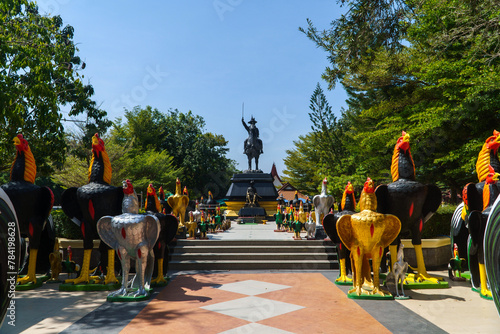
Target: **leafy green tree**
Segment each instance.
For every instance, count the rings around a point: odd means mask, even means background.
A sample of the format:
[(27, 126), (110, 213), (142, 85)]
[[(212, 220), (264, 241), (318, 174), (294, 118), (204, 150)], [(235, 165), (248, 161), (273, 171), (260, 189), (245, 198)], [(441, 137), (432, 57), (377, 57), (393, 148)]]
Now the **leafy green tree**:
[(351, 1), (341, 1), (349, 6), (348, 12), (332, 22), (331, 29), (318, 32), (310, 20), (308, 28), (301, 31), (327, 52), (331, 65), (322, 75), (332, 89), (339, 81), (349, 94), (348, 107), (341, 120), (348, 119), (351, 125), (348, 136), (351, 140), (347, 150), (358, 175), (364, 172), (379, 180), (387, 179), (392, 149), (403, 129), (412, 135), (412, 152), (417, 168), (417, 176), (421, 181), (437, 183), (457, 191), (467, 182), (475, 181), (474, 164), (481, 145), (499, 121), (500, 93), (498, 95), (500, 35), (498, 8), (494, 1), (466, 2), (456, 0), (404, 1), (369, 1), (365, 0)]
[(92, 86), (83, 82), (84, 76), (80, 74), (86, 65), (77, 54), (78, 50), (73, 40), (74, 28), (68, 25), (63, 27), (63, 21), (60, 16), (46, 16), (39, 14), (36, 4), (28, 0), (9, 0), (0, 2), (0, 119), (0, 157), (3, 162), (0, 169), (7, 170), (13, 155), (12, 138), (18, 133), (23, 133), (28, 140), (37, 162), (40, 175), (48, 174), (50, 167), (64, 162), (65, 146), (61, 109), (63, 105), (69, 116), (75, 116), (85, 112), (89, 119), (97, 121), (106, 116), (105, 112), (98, 109), (91, 97), (94, 92)]
[(304, 194), (315, 195), (321, 182), (325, 175), (317, 170), (320, 165), (320, 158), (318, 148), (317, 150), (316, 136), (311, 132), (307, 134), (299, 137), (297, 141), (294, 141), (294, 148), (286, 151), (287, 156), (285, 157), (284, 161), (286, 168), (283, 172), (284, 176), (282, 178), (284, 182), (289, 182)]
[(229, 180), (235, 170), (234, 163), (226, 157), (227, 149), (227, 142), (223, 136), (204, 131), (205, 123), (202, 117), (191, 112), (183, 113), (177, 110), (169, 110), (166, 114), (149, 106), (142, 108), (138, 106), (130, 110), (126, 110), (125, 114), (126, 122), (118, 118), (110, 132), (112, 140), (118, 144), (132, 143), (134, 150), (164, 152), (172, 158), (171, 163), (172, 168), (180, 179), (183, 185), (187, 186), (192, 196), (198, 197), (210, 191), (217, 197), (223, 197), (229, 186)]

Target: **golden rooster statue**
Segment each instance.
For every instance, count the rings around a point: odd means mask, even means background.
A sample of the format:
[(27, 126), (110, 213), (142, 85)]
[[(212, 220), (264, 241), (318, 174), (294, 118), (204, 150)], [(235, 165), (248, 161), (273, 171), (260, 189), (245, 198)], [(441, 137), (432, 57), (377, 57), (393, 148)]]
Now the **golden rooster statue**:
[(52, 191), (46, 187), (40, 187), (34, 184), (36, 175), (36, 167), (35, 160), (28, 143), (22, 134), (18, 134), (13, 140), (16, 150), (16, 157), (11, 167), (10, 176), (10, 182), (0, 186), (8, 196), (14, 207), (18, 220), (21, 237), (28, 237), (30, 250), (29, 257), (28, 272), (25, 277), (18, 279), (18, 284), (37, 283), (36, 272), (37, 257), (39, 248), (42, 242), (51, 242), (42, 236), (42, 232), (49, 227), (46, 221), (52, 209), (54, 198)]
[[(359, 201), (361, 212), (351, 215), (345, 215), (339, 218), (337, 225), (338, 234), (341, 240), (351, 252), (351, 257), (353, 272), (353, 289), (349, 291), (351, 299), (361, 296), (362, 294), (368, 298), (375, 295), (384, 297), (390, 294), (379, 289), (379, 270), (380, 264), (384, 250), (399, 234), (401, 227), (401, 223), (397, 217), (393, 215), (387, 215), (376, 212), (377, 206), (377, 198), (374, 192), (375, 190), (373, 182), (369, 177), (365, 183), (364, 188)], [(373, 290), (370, 291), (363, 289), (363, 278), (371, 282), (369, 259), (372, 259), (373, 273)]]
[[(189, 203), (189, 197), (181, 193), (181, 182), (177, 177), (176, 184), (176, 190), (174, 195), (168, 197), (167, 201), (168, 205), (172, 208), (172, 214), (177, 217), (179, 217), (179, 229), (182, 229), (184, 226), (186, 209)], [(184, 190), (187, 192), (187, 189)]]

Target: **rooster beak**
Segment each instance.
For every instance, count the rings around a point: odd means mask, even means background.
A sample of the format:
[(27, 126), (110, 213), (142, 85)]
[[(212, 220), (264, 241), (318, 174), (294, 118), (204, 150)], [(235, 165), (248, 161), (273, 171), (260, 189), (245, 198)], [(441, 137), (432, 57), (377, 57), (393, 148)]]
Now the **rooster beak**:
[(18, 146), (19, 144), (20, 146), (21, 142), (20, 140), (17, 136), (13, 138), (13, 141), (14, 145)]
[(499, 173), (495, 173), (492, 178), (496, 183), (499, 179), (500, 175)]

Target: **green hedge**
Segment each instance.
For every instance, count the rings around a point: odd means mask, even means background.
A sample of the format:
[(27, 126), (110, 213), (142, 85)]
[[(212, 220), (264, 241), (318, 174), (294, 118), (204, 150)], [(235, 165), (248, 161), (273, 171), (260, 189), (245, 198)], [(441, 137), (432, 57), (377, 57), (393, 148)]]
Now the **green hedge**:
[(55, 230), (56, 236), (60, 238), (77, 239), (82, 239), (82, 233), (80, 227), (68, 218), (61, 209), (55, 209), (50, 212), (54, 220)]
[(449, 236), (450, 234), (451, 219), (456, 208), (456, 206), (452, 205), (445, 205), (440, 207), (437, 211), (424, 226), (422, 233), (422, 238), (425, 239), (433, 238), (441, 236)]

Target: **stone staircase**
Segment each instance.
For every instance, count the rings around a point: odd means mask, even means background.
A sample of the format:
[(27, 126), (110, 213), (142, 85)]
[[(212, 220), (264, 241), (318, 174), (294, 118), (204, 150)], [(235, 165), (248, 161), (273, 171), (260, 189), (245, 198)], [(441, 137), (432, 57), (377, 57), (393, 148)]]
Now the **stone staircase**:
[(169, 270), (271, 270), (276, 269), (299, 270), (326, 270), (339, 268), (335, 246), (331, 241), (314, 240), (196, 240), (179, 239), (172, 245), (170, 253)]

